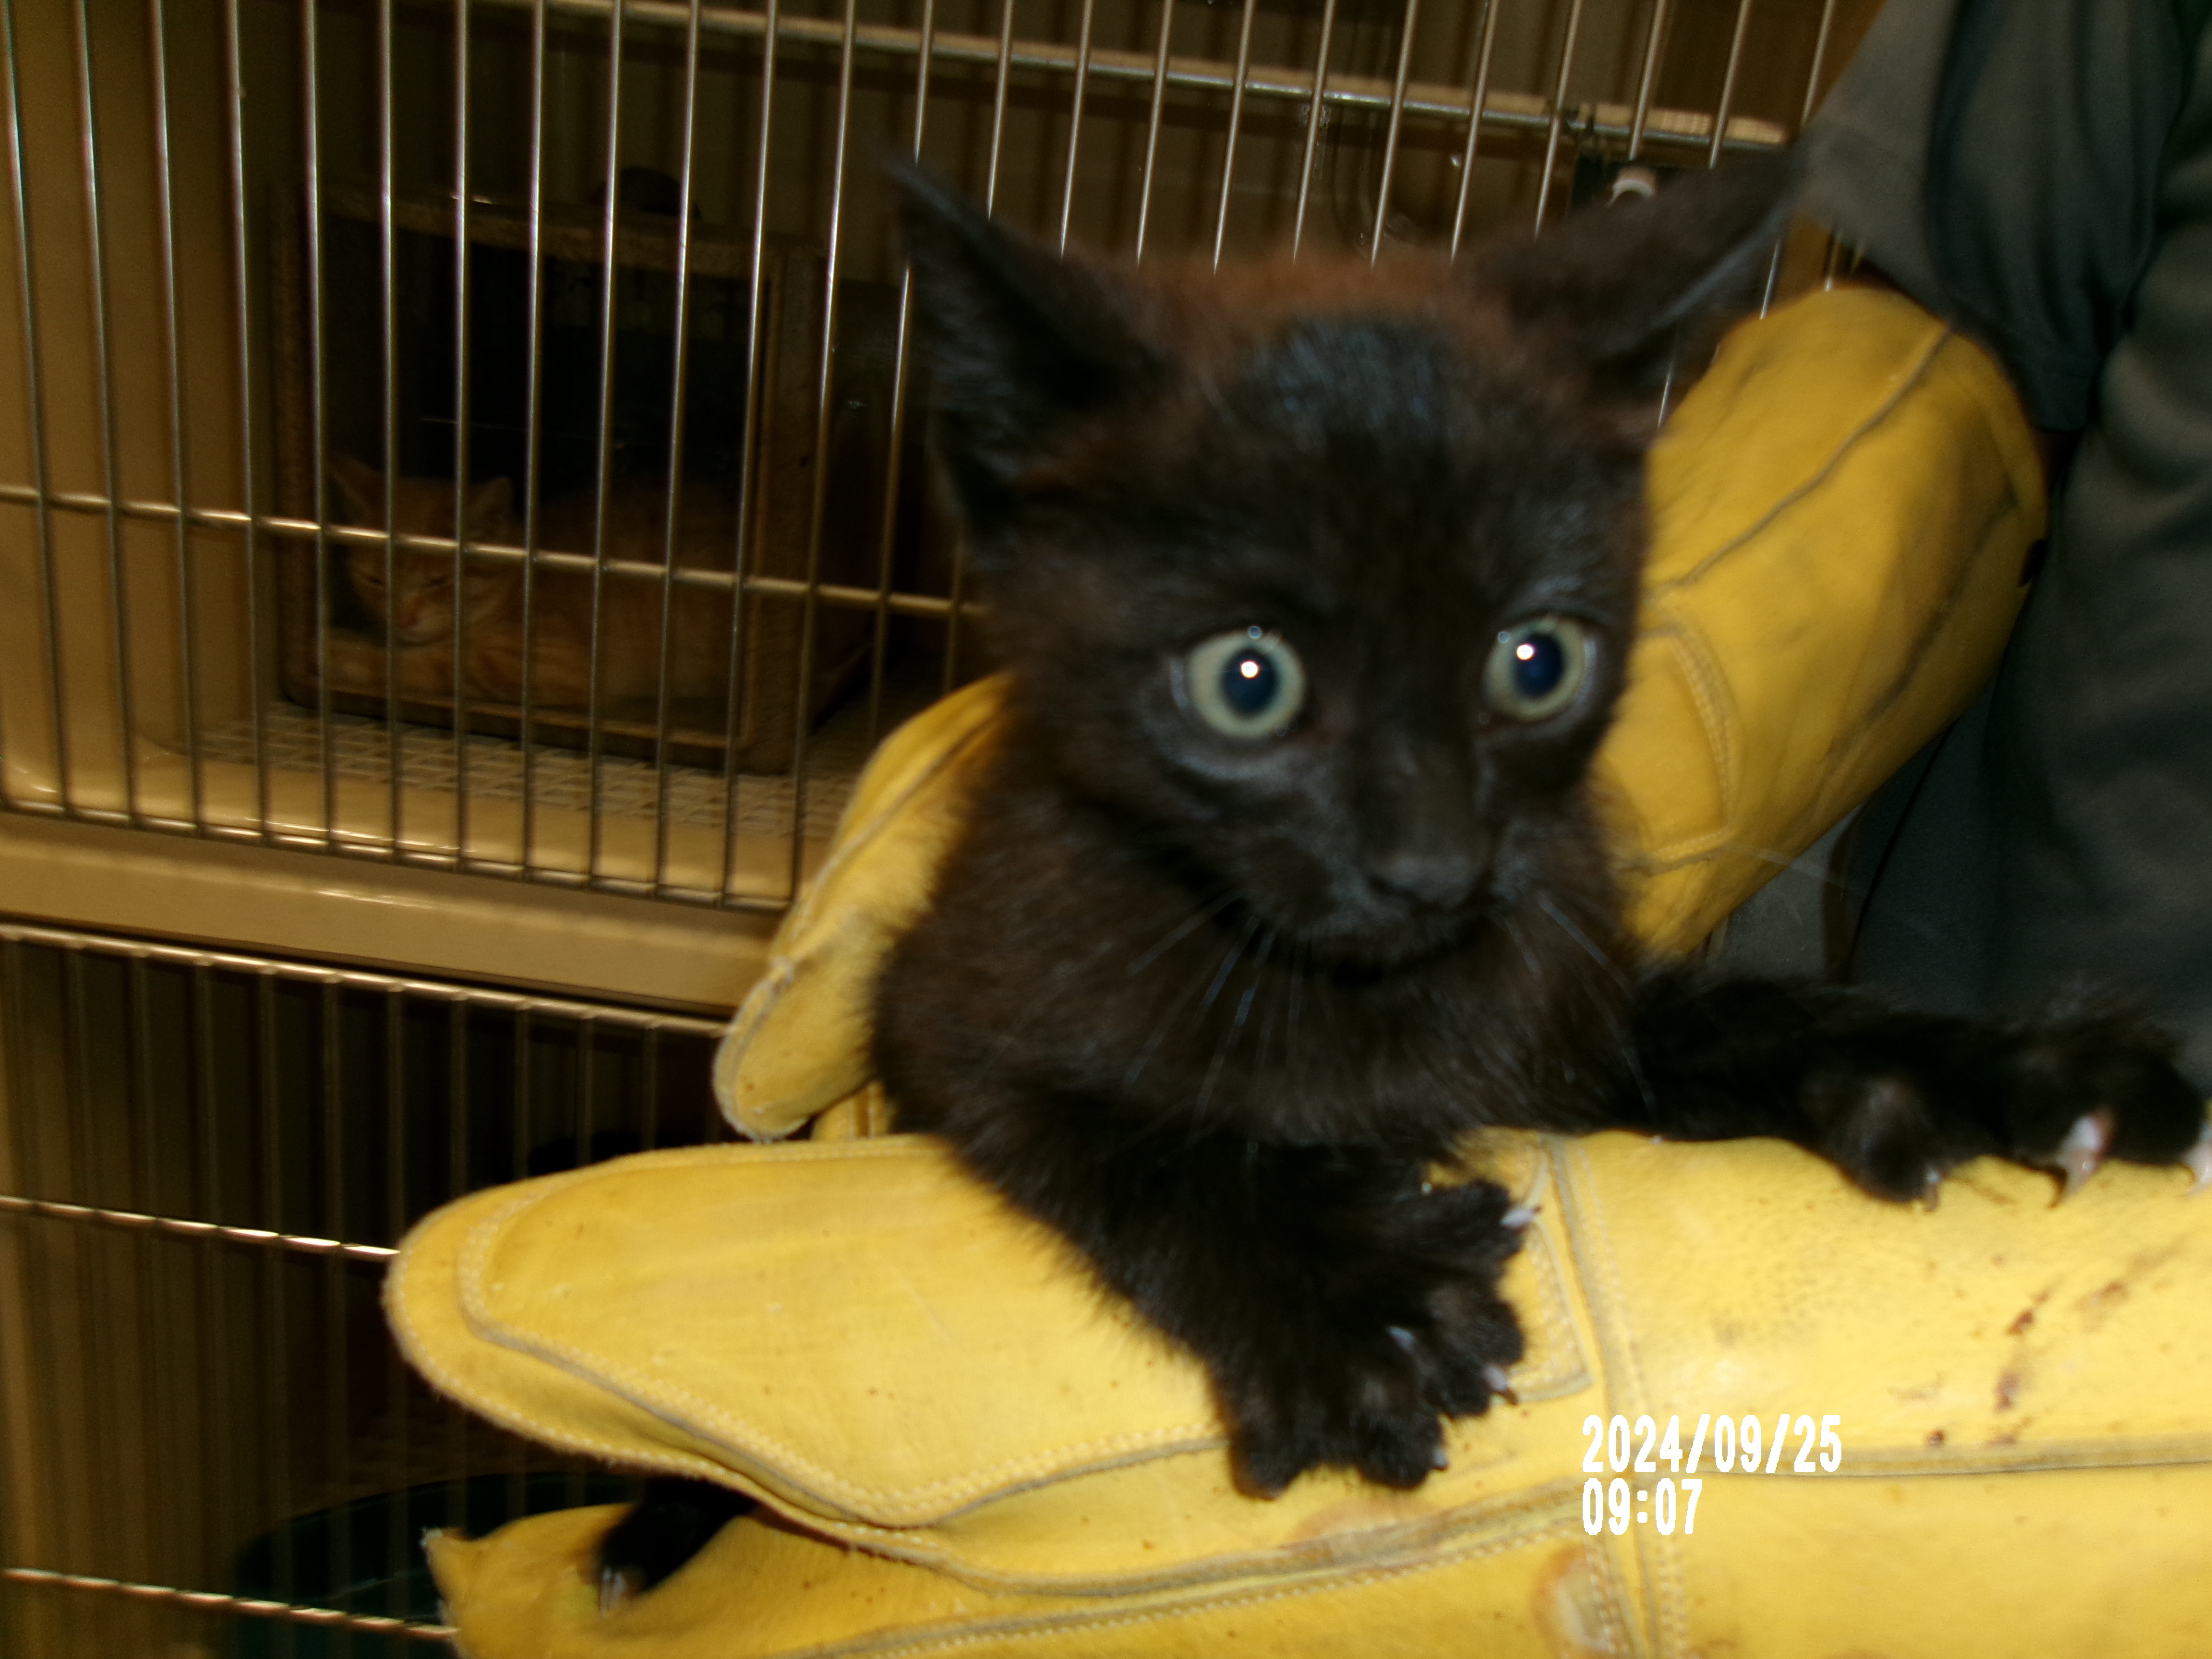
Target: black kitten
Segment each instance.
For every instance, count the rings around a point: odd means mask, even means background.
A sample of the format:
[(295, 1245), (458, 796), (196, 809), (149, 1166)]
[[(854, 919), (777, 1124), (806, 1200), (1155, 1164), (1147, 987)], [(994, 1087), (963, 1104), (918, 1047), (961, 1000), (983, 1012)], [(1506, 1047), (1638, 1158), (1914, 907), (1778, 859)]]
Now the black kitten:
[(1838, 989), (1709, 983), (1642, 968), (1626, 936), (1584, 778), (1623, 685), (1644, 549), (1643, 465), (1667, 343), (1762, 264), (1785, 211), (1792, 162), (1771, 155), (1577, 218), (1545, 240), (1491, 242), (1462, 262), (1279, 262), (1212, 272), (1058, 260), (995, 228), (927, 179), (909, 179), (908, 228), (947, 466), (1013, 694), (1002, 754), (927, 915), (894, 951), (879, 992), (877, 1059), (902, 1125), (945, 1135), (970, 1169), (1078, 1245), (1106, 1282), (1208, 1364), (1250, 1485), (1268, 1494), (1319, 1463), (1407, 1487), (1439, 1463), (1442, 1418), (1484, 1409), (1522, 1346), (1495, 1284), (1522, 1220), (1491, 1182), (1430, 1186), (1424, 1171), (1476, 1126), (1791, 1138), (1884, 1197), (1920, 1196), (1950, 1164), (1984, 1152), (2081, 1170), (2103, 1156), (2172, 1161), (2197, 1141), (2203, 1111), (2148, 1027), (2100, 1013), (1998, 1026), (1893, 1013)]
[(969, 1169), (1075, 1243), (1106, 1282), (1209, 1366), (1249, 1484), (1268, 1494), (1320, 1463), (1411, 1487), (1441, 1462), (1441, 1418), (1484, 1410), (1523, 1345), (1496, 1285), (1524, 1221), (1494, 1183), (1428, 1181), (1472, 1127), (1635, 1128), (1690, 1139), (1780, 1134), (1820, 1152), (1881, 1196), (1920, 1196), (1945, 1167), (1984, 1152), (2082, 1171), (2103, 1155), (2170, 1161), (2197, 1141), (2202, 1111), (2148, 1028), (2100, 1014), (2001, 1027), (1894, 1013), (1835, 989), (1705, 982), (1642, 966), (1627, 937), (1584, 778), (1623, 685), (1644, 549), (1642, 471), (1668, 349), (1759, 264), (1783, 218), (1792, 165), (1771, 156), (1573, 220), (1546, 240), (1493, 241), (1462, 262), (1273, 262), (1212, 271), (1060, 260), (992, 225), (926, 178), (908, 176), (907, 222), (945, 466), (957, 491), (1012, 698), (1000, 756), (927, 914), (893, 952), (878, 993), (877, 1061), (904, 1126), (944, 1134)]

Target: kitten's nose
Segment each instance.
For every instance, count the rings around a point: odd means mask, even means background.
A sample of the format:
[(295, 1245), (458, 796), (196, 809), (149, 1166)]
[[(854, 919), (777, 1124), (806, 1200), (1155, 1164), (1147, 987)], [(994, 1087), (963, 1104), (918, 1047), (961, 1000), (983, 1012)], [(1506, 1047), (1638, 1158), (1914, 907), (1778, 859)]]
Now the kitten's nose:
[(1366, 819), (1365, 872), (1377, 890), (1422, 908), (1451, 909), (1465, 902), (1487, 872), (1492, 850), (1476, 811), (1473, 764), (1464, 745), (1425, 735), (1395, 731), (1378, 739), (1370, 757), (1363, 811)]
[(1480, 872), (1480, 863), (1466, 849), (1455, 847), (1401, 845), (1370, 861), (1369, 872), (1375, 884), (1393, 895), (1424, 908), (1446, 909), (1456, 907), (1468, 897)]

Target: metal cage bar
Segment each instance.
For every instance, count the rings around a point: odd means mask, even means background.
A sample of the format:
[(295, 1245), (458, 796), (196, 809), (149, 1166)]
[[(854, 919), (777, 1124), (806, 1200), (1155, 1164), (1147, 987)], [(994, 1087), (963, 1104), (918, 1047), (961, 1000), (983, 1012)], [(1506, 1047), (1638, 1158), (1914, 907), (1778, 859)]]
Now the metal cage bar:
[(103, 495), (108, 499), (104, 521), (114, 724), (126, 819), (136, 825), (140, 818), (135, 702), (132, 695), (130, 585), (126, 578), (120, 516), (112, 504), (118, 496), (118, 437), (116, 419), (112, 306), (102, 157), (93, 58), (92, 27), (88, 0), (78, 0), (73, 14), (76, 82), (88, 269), (91, 300), (94, 388), (97, 414), (97, 454)]
[[(459, 870), (470, 868), (469, 683), (465, 669), (470, 620), (466, 580), (469, 554), (469, 511), (471, 504), (470, 399), (471, 97), (471, 0), (454, 0), (453, 57), (454, 101), (453, 270), (454, 405), (453, 462), (455, 549), (453, 559), (454, 738), (452, 760), (454, 827), (453, 842)], [(387, 457), (387, 471), (397, 466), (396, 461)]]
[(58, 592), (53, 543), (41, 331), (25, 154), (25, 130), (15, 0), (0, 0), (0, 49), (5, 52), (9, 100), (9, 166), (23, 360), (23, 380), (32, 481), (27, 503), (33, 507), (40, 609), (41, 658), (52, 762), (60, 809), (68, 813), (74, 806), (74, 769), (67, 726)]
[[(154, 160), (166, 416), (169, 438), (167, 459), (174, 498), (181, 501), (190, 497), (186, 406), (185, 398), (177, 254), (177, 219), (168, 75), (168, 32), (164, 0), (148, 0), (148, 26), (151, 48)], [(201, 755), (193, 563), (189, 527), (180, 517), (175, 526), (174, 577), (177, 586), (177, 647), (179, 654), (179, 709), (189, 779), (190, 816), (196, 827), (204, 826), (206, 816)]]
[[(683, 496), (682, 453), (690, 368), (687, 348), (690, 337), (690, 249), (700, 38), (698, 0), (694, 0), (685, 27), (675, 273), (673, 374), (668, 422), (670, 457), (666, 474), (662, 577), (659, 585), (658, 659), (663, 666), (655, 699), (653, 752), (656, 772), (656, 802), (665, 800), (670, 786), (670, 675), (665, 670), (672, 657), (675, 586), (672, 577), (678, 564), (680, 516)], [(668, 856), (667, 815), (656, 813), (652, 895), (658, 897), (666, 879)]]

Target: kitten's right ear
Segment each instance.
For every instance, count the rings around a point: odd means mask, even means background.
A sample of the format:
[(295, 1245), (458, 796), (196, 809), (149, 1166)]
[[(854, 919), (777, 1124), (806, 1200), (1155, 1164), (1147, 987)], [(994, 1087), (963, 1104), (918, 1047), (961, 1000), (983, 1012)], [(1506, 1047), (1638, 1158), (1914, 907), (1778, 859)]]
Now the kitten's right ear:
[(1673, 330), (1749, 304), (1771, 250), (1785, 229), (1802, 165), (1795, 150), (1785, 149), (1735, 158), (1714, 171), (1689, 173), (1651, 197), (1585, 209), (1535, 240), (1498, 240), (1481, 248), (1471, 267), (1476, 284), (1499, 295), (1519, 325), (1553, 337), (1594, 368), (1601, 383), (1631, 401), (1656, 392)]
[(1158, 371), (1158, 361), (1129, 330), (1109, 282), (1090, 265), (1062, 258), (994, 223), (932, 175), (901, 163), (891, 169), (902, 197), (902, 224), (914, 273), (916, 311), (929, 362), (941, 450), (971, 517), (987, 519), (1006, 504), (1012, 478), (1066, 426), (1122, 398)]
[(330, 482), (337, 487), (341, 511), (348, 522), (364, 528), (381, 525), (386, 504), (383, 474), (350, 455), (337, 452), (327, 458), (326, 471)]

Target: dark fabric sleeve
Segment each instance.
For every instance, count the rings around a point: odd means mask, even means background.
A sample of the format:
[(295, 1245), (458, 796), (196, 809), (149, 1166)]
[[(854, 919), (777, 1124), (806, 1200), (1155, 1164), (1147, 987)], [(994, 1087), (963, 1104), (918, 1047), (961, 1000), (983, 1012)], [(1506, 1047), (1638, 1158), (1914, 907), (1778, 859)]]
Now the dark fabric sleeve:
[(2037, 427), (2066, 432), (2086, 426), (2098, 368), (2115, 342), (2154, 242), (2157, 182), (2210, 0), (1890, 0), (1812, 128), (1808, 210), (1879, 265), (1919, 302), (1988, 344), (2008, 367)]
[(1830, 92), (1805, 137), (1809, 162), (1800, 208), (1854, 249), (1862, 252), (1924, 307), (1950, 317), (1927, 234), (1925, 183), (1948, 46), (1962, 0), (1891, 0), (1873, 22), (1847, 69)]
[(2140, 994), (2182, 1037), (2190, 1074), (2212, 1089), (2212, 33), (2201, 37), (2196, 86), (2171, 146), (2157, 203), (2156, 245), (2099, 383), (2095, 419), (2055, 510), (2051, 558), (2024, 616), (1996, 689), (1987, 754), (1993, 875), (1989, 990), (1998, 1006), (2019, 1006), (2077, 978)]
[[(2083, 444), (2053, 504), (2051, 553), (1993, 687), (1916, 773), (1896, 781), (1863, 821), (1871, 891), (1853, 950), (1852, 975), (1923, 1006), (1989, 1012), (2027, 1010), (2076, 988), (2139, 997), (2177, 1034), (2191, 1079), (2212, 1090), (2212, 45), (2205, 7), (2020, 0), (1998, 10), (2039, 53), (1960, 33), (1948, 73), (1976, 63), (2011, 93), (1958, 92), (1954, 106), (1989, 131), (1929, 128), (1930, 189), (1950, 207), (1928, 242), (1930, 268), (1959, 271), (1936, 297), (2005, 353), (2047, 425), (2087, 421)], [(2057, 27), (2094, 11), (2112, 33), (2094, 40)], [(2172, 60), (2150, 53), (2160, 19), (2179, 30)], [(2147, 88), (2129, 95), (2112, 78), (2132, 74)], [(2028, 118), (2049, 111), (2048, 133)]]

